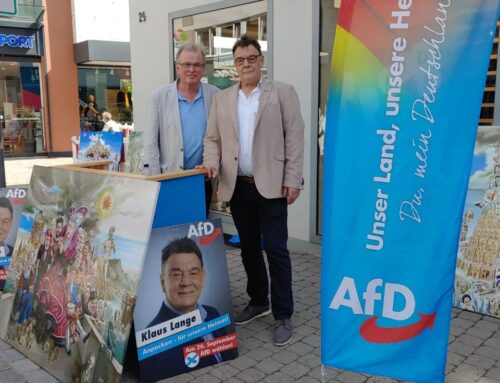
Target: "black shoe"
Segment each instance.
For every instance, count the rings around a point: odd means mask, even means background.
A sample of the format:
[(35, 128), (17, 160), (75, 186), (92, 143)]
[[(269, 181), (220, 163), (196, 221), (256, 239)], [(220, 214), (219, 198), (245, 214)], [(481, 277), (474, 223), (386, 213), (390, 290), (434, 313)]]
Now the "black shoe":
[(277, 346), (283, 346), (287, 344), (291, 341), (292, 337), (292, 327), (290, 319), (281, 319), (276, 322), (274, 333), (274, 344)]
[(241, 313), (235, 315), (234, 320), (235, 324), (239, 325), (248, 323), (259, 317), (268, 316), (271, 312), (270, 308), (269, 310), (269, 305), (261, 306), (251, 306), (249, 303)]

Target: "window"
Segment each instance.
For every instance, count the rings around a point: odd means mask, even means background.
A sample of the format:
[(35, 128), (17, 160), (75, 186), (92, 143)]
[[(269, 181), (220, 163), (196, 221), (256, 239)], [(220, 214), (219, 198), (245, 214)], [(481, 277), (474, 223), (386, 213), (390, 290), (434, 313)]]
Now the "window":
[[(78, 88), (80, 111), (80, 124), (82, 130), (99, 130), (102, 124), (101, 117), (102, 112), (107, 111), (112, 114), (112, 119), (121, 123), (133, 123), (133, 111), (132, 88), (131, 76), (129, 68), (91, 67), (78, 67)], [(98, 113), (98, 116), (91, 116), (86, 107), (91, 97), (94, 98), (95, 108)]]
[(2, 128), (4, 148), (6, 156), (20, 154), (40, 153), (45, 151), (44, 145), (43, 116), (40, 76), (40, 64), (28, 61), (0, 61), (0, 120)]
[[(197, 43), (205, 47), (207, 55), (204, 81), (223, 89), (228, 87), (238, 80), (233, 61), (232, 52), (232, 47), (234, 43), (242, 34), (247, 33), (257, 38), (260, 42), (266, 64), (267, 52), (267, 1), (259, 1), (237, 6), (173, 19), (174, 43), (174, 59), (179, 46), (187, 42)], [(267, 68), (263, 67), (263, 77), (267, 76)]]

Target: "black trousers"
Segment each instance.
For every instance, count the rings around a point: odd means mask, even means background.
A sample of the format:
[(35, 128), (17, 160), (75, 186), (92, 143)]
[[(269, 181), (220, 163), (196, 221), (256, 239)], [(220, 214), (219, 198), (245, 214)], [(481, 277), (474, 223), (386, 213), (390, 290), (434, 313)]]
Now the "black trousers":
[(250, 298), (250, 305), (261, 306), (269, 304), (269, 280), (266, 266), (261, 248), (261, 235), (263, 239), (264, 248), (269, 266), (269, 274), (271, 282), (271, 305), (273, 314), (276, 320), (290, 318), (293, 312), (292, 277), (291, 261), (287, 247), (288, 232), (287, 227), (287, 202), (285, 198), (269, 199), (264, 198), (258, 191), (255, 184), (238, 181), (230, 204), (231, 211), (240, 239), (242, 260), (247, 276), (247, 293)]
[(211, 180), (207, 179), (205, 181), (205, 193), (206, 213), (206, 218), (208, 218), (213, 191), (212, 184)]

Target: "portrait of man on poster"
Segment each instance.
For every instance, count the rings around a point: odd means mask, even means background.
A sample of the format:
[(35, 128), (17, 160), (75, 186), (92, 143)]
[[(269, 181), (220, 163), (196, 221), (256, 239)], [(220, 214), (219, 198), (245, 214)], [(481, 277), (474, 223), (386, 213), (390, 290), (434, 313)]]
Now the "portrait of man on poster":
[[(206, 272), (201, 251), (196, 242), (189, 238), (183, 237), (170, 242), (162, 249), (161, 260), (160, 284), (164, 295), (164, 299), (158, 312), (146, 327), (147, 328), (166, 322), (184, 314), (199, 310), (202, 321), (207, 322), (220, 316), (216, 308), (198, 302), (205, 282)], [(226, 329), (222, 328), (159, 353), (140, 362), (141, 378), (147, 381), (154, 381), (177, 375), (218, 363), (227, 360), (232, 359), (237, 355), (237, 351), (233, 349), (201, 358), (196, 366), (187, 367), (184, 358), (183, 351), (184, 347), (227, 335)]]

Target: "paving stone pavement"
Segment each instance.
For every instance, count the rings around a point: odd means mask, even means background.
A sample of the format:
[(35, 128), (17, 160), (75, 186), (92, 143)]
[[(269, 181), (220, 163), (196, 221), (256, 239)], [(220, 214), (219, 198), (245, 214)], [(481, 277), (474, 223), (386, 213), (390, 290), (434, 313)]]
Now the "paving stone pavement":
[(34, 165), (45, 166), (53, 166), (71, 164), (73, 161), (71, 157), (58, 157), (54, 158), (40, 157), (33, 157), (29, 158), (10, 158), (5, 160), (5, 177), (7, 186), (11, 186), (28, 185), (31, 177), (32, 169)]
[[(246, 383), (257, 382), (272, 383), (289, 382), (312, 383), (324, 382), (347, 383), (384, 383), (399, 382), (396, 380), (329, 368), (323, 370), (320, 361), (320, 321), (319, 316), (320, 264), (321, 260), (318, 254), (292, 253), (293, 271), (293, 283), (295, 302), (295, 313), (293, 318), (294, 334), (292, 341), (287, 346), (277, 347), (272, 344), (272, 333), (274, 322), (271, 316), (260, 318), (246, 325), (236, 327), (238, 337), (240, 357), (235, 360), (162, 381), (166, 383), (180, 383), (184, 382), (201, 383)], [(453, 308), (446, 371), (446, 383), (500, 383), (500, 319), (469, 312)], [(0, 339), (0, 383), (54, 383), (58, 381)], [(229, 269), (233, 304), (235, 312), (239, 312), (248, 303), (245, 291), (246, 279), (239, 255), (239, 250), (230, 248), (226, 252)], [(141, 381), (125, 368), (121, 383), (135, 383)], [(10, 185), (27, 184), (26, 179), (11, 179)], [(6, 164), (7, 172), (12, 164), (9, 160)], [(14, 177), (17, 172), (11, 171)], [(64, 162), (68, 160), (55, 161)]]

